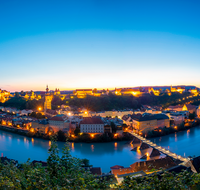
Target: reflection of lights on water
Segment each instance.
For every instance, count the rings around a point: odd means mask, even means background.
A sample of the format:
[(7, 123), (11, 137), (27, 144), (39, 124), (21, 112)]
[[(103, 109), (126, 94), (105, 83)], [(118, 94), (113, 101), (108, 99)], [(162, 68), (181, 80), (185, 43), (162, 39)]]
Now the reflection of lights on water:
[(117, 147), (117, 142), (115, 142), (114, 144), (115, 150)]
[(72, 149), (73, 151), (74, 149), (74, 143), (73, 141), (71, 145)]
[(177, 134), (175, 132), (175, 142), (177, 142)]
[(168, 145), (168, 150), (170, 148)]
[(93, 153), (94, 150), (94, 145), (91, 145), (91, 149)]
[(31, 139), (33, 145), (34, 142), (34, 138)]
[(188, 129), (187, 132), (187, 137), (189, 138), (190, 129)]
[(51, 141), (49, 141), (49, 146), (51, 146)]
[(184, 156), (185, 158), (185, 154), (184, 152)]
[(137, 150), (136, 152), (140, 154), (141, 154), (140, 147), (138, 145)]
[(24, 143), (26, 143), (26, 138), (24, 138)]
[(9, 135), (9, 141), (13, 140), (12, 139)]

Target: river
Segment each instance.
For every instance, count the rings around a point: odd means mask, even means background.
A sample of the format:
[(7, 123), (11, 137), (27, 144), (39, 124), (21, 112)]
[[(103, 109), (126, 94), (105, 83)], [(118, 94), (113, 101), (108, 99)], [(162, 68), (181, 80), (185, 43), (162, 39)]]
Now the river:
[[(110, 142), (108, 143), (71, 143), (70, 145), (72, 157), (73, 156), (80, 158), (85, 158), (89, 159), (91, 164), (95, 167), (101, 167), (103, 172), (109, 172), (111, 166), (117, 165), (121, 165), (127, 167), (133, 163), (140, 160), (141, 154), (134, 151), (129, 151), (132, 149), (131, 145), (124, 142)], [(0, 130), (0, 153), (9, 158), (15, 159), (21, 162), (26, 162), (29, 157), (31, 161), (36, 160), (40, 160), (45, 161), (48, 157), (48, 152), (50, 141), (41, 139), (24, 137), (24, 136), (3, 131)], [(173, 152), (183, 156), (187, 156), (200, 155), (200, 151), (199, 147), (200, 143), (200, 127), (196, 127), (186, 131), (179, 132), (177, 133), (162, 137), (149, 139), (162, 147), (163, 147), (168, 149)], [(58, 147), (61, 151), (64, 146), (64, 142), (58, 142)]]

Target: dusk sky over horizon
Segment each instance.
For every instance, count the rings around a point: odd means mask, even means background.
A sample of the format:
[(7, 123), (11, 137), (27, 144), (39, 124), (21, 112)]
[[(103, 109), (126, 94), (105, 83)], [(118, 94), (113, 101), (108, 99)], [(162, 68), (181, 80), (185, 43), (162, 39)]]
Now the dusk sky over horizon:
[(16, 91), (45, 90), (47, 83), (52, 91), (56, 88), (62, 90), (68, 90), (80, 88), (94, 88), (101, 89), (106, 88), (144, 86), (179, 85), (195, 85), (200, 87), (200, 80), (199, 76), (200, 66), (200, 2), (191, 0), (186, 1), (182, 0), (178, 1), (162, 1), (110, 0), (80, 0), (66, 1), (40, 0), (28, 1), (0, 0), (0, 64), (1, 68), (0, 81), (0, 88), (11, 91)]

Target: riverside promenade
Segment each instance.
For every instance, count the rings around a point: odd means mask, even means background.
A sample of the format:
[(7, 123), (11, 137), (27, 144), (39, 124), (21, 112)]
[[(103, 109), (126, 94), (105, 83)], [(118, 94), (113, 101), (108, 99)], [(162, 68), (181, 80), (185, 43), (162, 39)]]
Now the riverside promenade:
[(142, 142), (147, 144), (151, 147), (155, 149), (156, 149), (164, 154), (169, 156), (175, 159), (179, 160), (183, 162), (187, 162), (191, 159), (183, 157), (172, 152), (162, 147), (157, 145), (157, 144), (154, 143), (149, 140), (145, 139), (147, 138), (142, 137), (139, 135), (133, 132), (131, 132), (129, 131), (130, 134), (142, 141)]

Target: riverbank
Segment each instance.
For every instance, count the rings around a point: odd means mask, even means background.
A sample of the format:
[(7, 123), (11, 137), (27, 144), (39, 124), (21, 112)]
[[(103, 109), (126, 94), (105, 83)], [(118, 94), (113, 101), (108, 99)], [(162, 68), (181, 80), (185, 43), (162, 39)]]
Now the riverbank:
[[(70, 142), (89, 143), (96, 143), (111, 142), (128, 141), (132, 140), (132, 136), (128, 133), (124, 132), (123, 135), (119, 136), (114, 136), (114, 134), (99, 134), (92, 136), (88, 134), (84, 133), (77, 136), (67, 136), (64, 132), (60, 131), (56, 134), (57, 136), (57, 141), (62, 142), (66, 142), (66, 140)], [(28, 137), (37, 138), (46, 140), (50, 140), (51, 138), (51, 136), (47, 134), (43, 134), (38, 132), (30, 132), (29, 130), (21, 129), (16, 128), (7, 126), (0, 126), (0, 130), (2, 130), (17, 134)]]
[(147, 134), (143, 134), (142, 136), (147, 138), (148, 139), (154, 138), (156, 137), (160, 137), (172, 134), (183, 131), (185, 131), (200, 125), (200, 120), (198, 119), (196, 119), (196, 120), (192, 122), (188, 122), (184, 123), (184, 122), (176, 126), (171, 126), (168, 128), (164, 127), (166, 128), (159, 128), (156, 130), (149, 131)]

